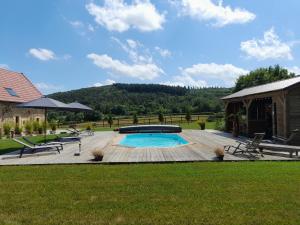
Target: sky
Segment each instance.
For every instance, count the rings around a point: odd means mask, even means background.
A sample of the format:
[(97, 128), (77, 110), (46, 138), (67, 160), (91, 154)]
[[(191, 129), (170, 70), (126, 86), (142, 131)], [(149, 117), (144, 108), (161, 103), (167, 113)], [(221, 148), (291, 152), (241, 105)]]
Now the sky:
[(107, 85), (114, 83), (154, 83), (170, 85), (201, 87), (217, 86), (222, 87), (232, 87), (237, 77), (257, 68), (278, 64), (300, 75), (300, 31), (299, 26), (300, 16), (299, 12), (300, 0), (253, 0), (249, 1), (233, 0), (216, 1), (212, 0), (47, 0), (40, 1), (34, 0), (2, 0), (0, 4), (1, 8), (0, 21), (0, 67), (15, 71), (22, 72), (45, 94), (88, 87)]

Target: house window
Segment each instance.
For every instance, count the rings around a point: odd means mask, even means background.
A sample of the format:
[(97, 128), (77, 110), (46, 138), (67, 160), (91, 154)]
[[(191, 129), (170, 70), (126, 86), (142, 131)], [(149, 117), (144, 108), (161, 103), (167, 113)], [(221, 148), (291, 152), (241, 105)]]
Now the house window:
[(17, 93), (11, 88), (5, 88), (8, 94), (9, 94), (14, 97), (18, 97)]

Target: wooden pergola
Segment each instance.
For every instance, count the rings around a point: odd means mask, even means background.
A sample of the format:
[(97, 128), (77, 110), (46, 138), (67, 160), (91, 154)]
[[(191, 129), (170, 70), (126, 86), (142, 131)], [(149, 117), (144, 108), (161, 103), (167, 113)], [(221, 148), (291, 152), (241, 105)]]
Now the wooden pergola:
[(226, 124), (226, 130), (231, 131), (233, 127), (232, 121), (230, 119), (230, 115), (239, 113), (241, 118), (240, 127), (239, 127), (242, 134), (252, 137), (255, 132), (265, 132), (267, 137), (277, 136), (288, 137), (293, 129), (300, 129), (300, 76), (293, 78), (253, 87), (245, 89), (230, 95), (222, 98), (225, 104)]

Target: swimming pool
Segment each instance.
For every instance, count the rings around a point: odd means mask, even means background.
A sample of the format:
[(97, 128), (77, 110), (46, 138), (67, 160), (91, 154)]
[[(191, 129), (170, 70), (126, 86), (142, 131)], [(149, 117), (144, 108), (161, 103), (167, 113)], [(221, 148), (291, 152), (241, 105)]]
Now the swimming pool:
[(131, 147), (137, 147), (144, 148), (148, 147), (153, 148), (170, 147), (174, 147), (186, 144), (188, 144), (188, 141), (187, 141), (183, 138), (177, 134), (159, 133), (144, 133), (142, 134), (128, 134), (123, 138), (119, 144), (124, 146)]

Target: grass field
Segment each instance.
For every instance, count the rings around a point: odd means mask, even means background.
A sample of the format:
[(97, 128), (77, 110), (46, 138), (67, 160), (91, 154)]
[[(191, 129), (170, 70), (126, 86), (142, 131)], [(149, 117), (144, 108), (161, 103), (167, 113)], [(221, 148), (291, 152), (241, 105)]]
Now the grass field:
[(296, 162), (242, 162), (238, 163), (209, 163), (175, 164), (104, 165), (35, 166), (0, 167), (0, 224), (56, 224), (139, 224), (161, 224), (234, 225), (261, 225), (270, 225), (299, 224), (300, 218), (300, 172), (300, 164)]

